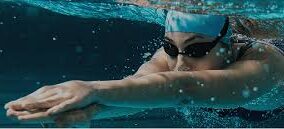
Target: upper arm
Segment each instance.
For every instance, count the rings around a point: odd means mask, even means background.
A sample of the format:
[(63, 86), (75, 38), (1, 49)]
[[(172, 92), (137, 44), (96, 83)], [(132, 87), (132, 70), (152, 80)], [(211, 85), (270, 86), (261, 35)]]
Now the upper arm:
[[(216, 70), (194, 71), (189, 77), (192, 79), (189, 79), (188, 84), (189, 89), (188, 92), (189, 95), (193, 95), (200, 100), (209, 100), (210, 96), (214, 96), (219, 99), (214, 102), (221, 104), (225, 104), (234, 103), (240, 105), (244, 104), (253, 99), (257, 98), (271, 90), (275, 86), (279, 80), (283, 80), (283, 64), (283, 56), (273, 48), (265, 45), (261, 45), (254, 48), (247, 51), (247, 52), (241, 59), (241, 60), (234, 63), (230, 66), (225, 69), (221, 70)], [(257, 92), (249, 92), (249, 96), (246, 96), (246, 91), (253, 91), (253, 89), (257, 89)], [(204, 84), (204, 87), (198, 86), (196, 82), (200, 84)], [(257, 50), (262, 47), (261, 51)]]
[(251, 74), (250, 75), (254, 73), (260, 75), (258, 76), (274, 77), (279, 79), (277, 80), (283, 79), (284, 69), (283, 67), (284, 63), (284, 57), (275, 46), (274, 46), (270, 44), (259, 43), (255, 43), (252, 48), (248, 49), (241, 59), (226, 69), (228, 69), (233, 70), (237, 72), (242, 75), (249, 74)]
[(154, 73), (169, 71), (168, 65), (167, 62), (167, 58), (165, 53), (163, 49), (164, 48), (159, 48), (161, 49), (158, 49), (154, 55), (153, 55), (151, 59), (142, 65), (140, 67), (137, 72), (136, 72), (134, 76), (142, 76)]

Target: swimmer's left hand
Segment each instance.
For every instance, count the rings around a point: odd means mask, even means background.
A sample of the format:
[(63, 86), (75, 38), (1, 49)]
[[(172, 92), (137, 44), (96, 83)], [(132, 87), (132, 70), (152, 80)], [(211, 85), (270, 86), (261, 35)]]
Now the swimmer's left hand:
[(42, 112), (39, 114), (34, 114), (26, 115), (22, 117), (19, 118), (22, 119), (27, 119), (32, 118), (38, 115), (52, 115), (60, 113), (68, 110), (81, 108), (93, 103), (93, 96), (94, 98), (93, 91), (94, 91), (93, 87), (88, 85), (88, 83), (81, 81), (71, 81), (63, 83), (52, 86), (46, 86), (42, 88), (41, 88), (27, 96), (11, 102), (5, 105), (5, 109), (10, 109), (16, 111), (28, 111), (43, 110), (43, 109), (47, 110), (46, 112)]
[[(17, 111), (10, 109), (7, 112), (7, 116), (20, 120), (38, 122), (43, 122), (41, 121), (48, 122), (52, 122), (54, 121), (56, 123), (57, 127), (68, 127), (71, 125), (77, 124), (80, 123), (85, 123), (90, 121), (94, 115), (100, 111), (101, 111), (104, 106), (102, 105), (92, 104), (88, 106), (80, 109), (77, 109), (64, 112), (61, 113), (56, 115), (48, 115), (45, 110), (35, 112), (25, 111)], [(20, 119), (26, 116), (30, 116), (32, 115), (34, 117), (29, 117), (26, 119)]]

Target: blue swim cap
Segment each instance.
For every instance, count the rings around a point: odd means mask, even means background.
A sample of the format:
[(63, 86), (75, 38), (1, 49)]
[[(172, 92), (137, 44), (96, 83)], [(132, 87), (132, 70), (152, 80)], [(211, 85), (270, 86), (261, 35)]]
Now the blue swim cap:
[[(224, 16), (214, 15), (192, 14), (175, 11), (170, 10), (167, 14), (165, 25), (165, 31), (168, 32), (178, 32), (193, 33), (200, 34), (212, 37), (217, 37), (221, 36), (221, 32), (224, 28), (225, 25), (228, 21), (228, 17)], [(232, 34), (232, 30), (230, 26), (228, 26), (226, 34), (221, 40), (222, 41), (227, 44), (231, 43), (230, 42), (230, 38)]]

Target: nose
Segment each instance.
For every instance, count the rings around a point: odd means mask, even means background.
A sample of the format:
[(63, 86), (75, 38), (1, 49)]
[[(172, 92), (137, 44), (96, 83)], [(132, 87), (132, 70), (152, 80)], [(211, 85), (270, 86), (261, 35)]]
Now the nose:
[(178, 54), (176, 66), (174, 70), (175, 71), (190, 71), (191, 69), (187, 64), (185, 60), (186, 60), (185, 56), (180, 54), (179, 56)]

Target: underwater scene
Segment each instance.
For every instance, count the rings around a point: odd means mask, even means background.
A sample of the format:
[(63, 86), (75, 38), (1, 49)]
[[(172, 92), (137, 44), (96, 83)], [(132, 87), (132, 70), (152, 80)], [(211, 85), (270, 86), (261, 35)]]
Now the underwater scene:
[(0, 0), (0, 85), (0, 128), (67, 127), (105, 128), (114, 127), (189, 128), (241, 128), (284, 127), (284, 39), (284, 0), (279, 0)]

